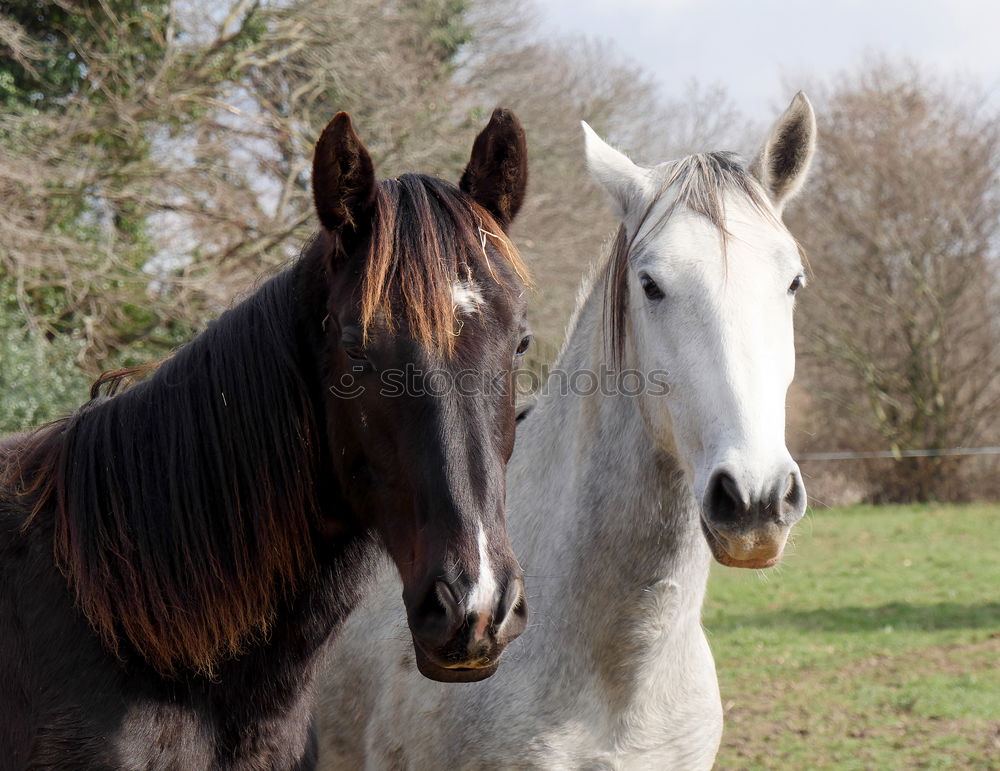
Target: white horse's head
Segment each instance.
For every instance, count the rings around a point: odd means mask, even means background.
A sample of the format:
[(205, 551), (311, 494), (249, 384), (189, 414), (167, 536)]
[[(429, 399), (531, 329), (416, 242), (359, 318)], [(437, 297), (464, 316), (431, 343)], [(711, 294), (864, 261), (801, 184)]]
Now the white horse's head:
[(771, 130), (756, 161), (747, 169), (736, 156), (726, 153), (700, 154), (650, 168), (640, 167), (604, 142), (585, 124), (587, 162), (595, 178), (613, 199), (622, 223), (607, 270), (608, 341), (621, 367), (664, 372), (669, 394), (640, 396), (642, 413), (652, 441), (681, 460), (701, 506), (701, 525), (716, 559), (726, 565), (757, 568), (773, 565), (780, 559), (790, 528), (805, 513), (806, 497), (800, 473), (785, 445), (785, 398), (794, 373), (793, 313), (796, 292), (805, 283), (803, 262), (797, 243), (780, 221), (783, 206), (804, 181), (815, 147), (815, 119), (809, 100), (800, 92)]

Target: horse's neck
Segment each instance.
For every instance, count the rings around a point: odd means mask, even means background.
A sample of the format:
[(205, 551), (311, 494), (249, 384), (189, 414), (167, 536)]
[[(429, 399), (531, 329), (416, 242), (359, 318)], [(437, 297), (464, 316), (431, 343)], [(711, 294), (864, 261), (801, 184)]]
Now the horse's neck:
[[(543, 397), (519, 429), (519, 452), (515, 452), (510, 486), (515, 514), (510, 520), (516, 546), (534, 590), (528, 590), (531, 605), (542, 657), (556, 657), (565, 667), (570, 660), (605, 675), (610, 689), (626, 690), (665, 655), (664, 645), (672, 639), (679, 645), (689, 644), (684, 635), (700, 633), (699, 614), (706, 584), (709, 554), (700, 529), (695, 501), (676, 459), (657, 449), (645, 429), (638, 398), (620, 395), (564, 396), (553, 393)], [(602, 327), (603, 289), (599, 282), (583, 305), (557, 369), (570, 373), (586, 369), (599, 374), (605, 359)], [(576, 649), (579, 655), (560, 655)]]
[[(225, 655), (225, 643), (256, 637), (287, 640), (284, 645), (260, 646), (259, 667), (239, 669), (239, 675), (266, 683), (280, 667), (296, 677), (357, 599), (361, 579), (336, 560), (347, 547), (330, 548), (316, 537), (316, 517), (349, 519), (327, 464), (328, 445), (315, 347), (322, 341), (323, 298), (308, 296), (308, 264), (301, 263), (270, 281), (166, 362), (151, 378), (111, 398), (93, 402), (44, 446), (59, 441), (58, 468), (51, 462), (44, 472), (59, 481), (64, 508), (48, 503), (42, 516), (60, 523), (68, 534), (107, 531), (109, 538), (73, 549), (64, 546), (66, 569), (101, 619), (155, 618), (174, 630), (168, 664), (189, 667)], [(145, 656), (159, 643), (133, 622), (139, 632), (128, 640)], [(136, 575), (150, 588), (143, 593), (126, 591)], [(191, 606), (181, 613), (172, 598), (188, 597)], [(116, 534), (141, 533), (143, 537), (114, 540)], [(165, 552), (180, 555), (173, 563), (160, 558)], [(40, 467), (51, 453), (38, 452)], [(177, 633), (189, 620), (191, 632)], [(312, 580), (317, 569), (325, 581)], [(129, 574), (117, 568), (127, 561)]]

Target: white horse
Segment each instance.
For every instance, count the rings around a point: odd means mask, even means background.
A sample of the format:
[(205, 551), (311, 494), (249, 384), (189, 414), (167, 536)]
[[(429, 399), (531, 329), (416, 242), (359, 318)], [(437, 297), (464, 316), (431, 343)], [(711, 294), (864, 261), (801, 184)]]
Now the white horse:
[[(584, 125), (589, 168), (615, 204), (622, 223), (610, 257), (585, 285), (554, 377), (582, 392), (551, 386), (520, 424), (508, 476), (509, 533), (527, 575), (533, 621), (496, 676), (475, 685), (442, 685), (419, 676), (399, 605), (397, 580), (387, 571), (378, 596), (351, 617), (341, 634), (319, 703), (322, 769), (634, 768), (639, 769), (710, 769), (721, 738), (722, 712), (713, 659), (699, 620), (712, 555), (726, 565), (759, 568), (779, 561), (789, 529), (804, 513), (805, 495), (798, 469), (784, 446), (785, 398), (794, 370), (792, 319), (795, 293), (804, 283), (800, 249), (780, 221), (781, 208), (803, 183), (815, 146), (815, 121), (811, 104), (800, 92), (775, 125), (750, 169), (729, 153), (700, 154), (647, 169), (636, 165)], [(594, 391), (595, 377), (564, 376), (586, 371), (628, 373)]]

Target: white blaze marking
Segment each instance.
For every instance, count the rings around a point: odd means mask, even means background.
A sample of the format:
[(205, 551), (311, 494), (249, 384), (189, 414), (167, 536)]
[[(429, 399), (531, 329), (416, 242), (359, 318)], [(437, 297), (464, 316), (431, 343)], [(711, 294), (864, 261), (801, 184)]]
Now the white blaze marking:
[(455, 281), (452, 286), (452, 291), (454, 307), (463, 313), (470, 314), (477, 312), (480, 305), (484, 303), (484, 299), (478, 286), (474, 281)]
[(480, 637), (484, 636), (491, 618), (497, 591), (496, 581), (488, 558), (486, 535), (480, 523), (478, 534), (479, 574), (477, 582), (471, 590), (467, 605), (469, 611), (478, 613), (475, 634)]

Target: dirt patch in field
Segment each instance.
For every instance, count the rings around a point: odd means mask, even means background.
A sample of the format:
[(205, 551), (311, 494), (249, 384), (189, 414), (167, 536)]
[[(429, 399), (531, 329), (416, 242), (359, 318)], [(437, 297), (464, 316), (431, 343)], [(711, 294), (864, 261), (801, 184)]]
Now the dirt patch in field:
[[(851, 661), (838, 668), (804, 668), (789, 672), (787, 680), (769, 683), (768, 693), (746, 677), (728, 683), (722, 670), (720, 676), (727, 726), (717, 766), (721, 769), (814, 768), (884, 769), (889, 768), (973, 768), (1000, 771), (1000, 692), (988, 689), (1000, 661), (1000, 633), (971, 644), (911, 649), (892, 656), (873, 656)], [(964, 694), (966, 682), (979, 699), (996, 697), (996, 711), (978, 702), (965, 713), (947, 694)]]
[(892, 656), (872, 656), (851, 663), (850, 667), (859, 677), (868, 672), (885, 674), (911, 672), (917, 667), (924, 670), (931, 669), (935, 672), (957, 676), (968, 673), (970, 661), (978, 661), (984, 658), (990, 658), (995, 662), (1000, 663), (1000, 631), (990, 635), (987, 639), (974, 643), (928, 647), (904, 651)]

